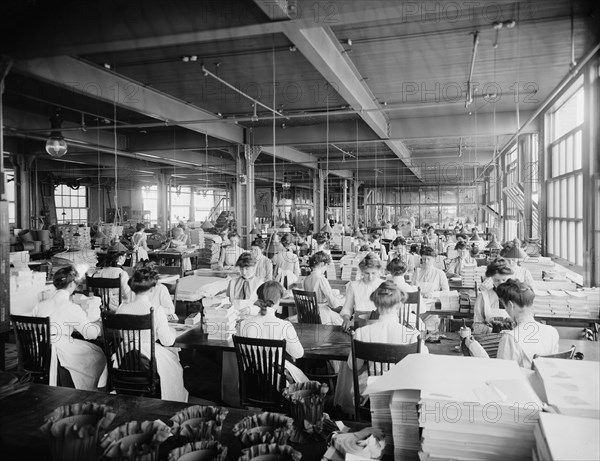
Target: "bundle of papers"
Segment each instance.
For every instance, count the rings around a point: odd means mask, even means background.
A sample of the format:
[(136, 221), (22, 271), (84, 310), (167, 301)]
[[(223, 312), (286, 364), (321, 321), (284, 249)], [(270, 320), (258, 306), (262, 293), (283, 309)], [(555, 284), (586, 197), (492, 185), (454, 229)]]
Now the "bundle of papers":
[(178, 300), (185, 301), (197, 301), (205, 297), (211, 297), (217, 295), (218, 293), (227, 289), (230, 280), (229, 278), (215, 277), (187, 276), (179, 279), (178, 290)]
[(479, 284), (481, 283), (481, 279), (477, 273), (477, 267), (478, 266), (474, 265), (467, 264), (463, 266), (461, 275), (462, 279), (462, 283), (463, 287), (474, 287), (476, 283)]
[(357, 280), (358, 275), (360, 271), (359, 270), (358, 266), (354, 266), (346, 265), (342, 267), (341, 278), (341, 279), (346, 281)]
[(386, 445), (385, 444), (384, 455), (392, 455), (394, 452), (394, 446), (395, 442), (392, 436), (393, 432), (392, 427), (392, 418), (390, 405), (394, 391), (387, 391), (370, 395), (370, 409), (372, 426), (382, 429), (384, 433)]
[(230, 304), (227, 304), (216, 307), (204, 307), (205, 327), (205, 331), (208, 335), (208, 339), (226, 340), (230, 339), (235, 332), (236, 324), (239, 317), (238, 310)]
[[(455, 356), (443, 356), (431, 354), (411, 354), (394, 366), (385, 374), (367, 386), (366, 392), (371, 396), (378, 392), (401, 391), (413, 391), (394, 393), (390, 410), (392, 421), (394, 453), (398, 455), (414, 453), (416, 432), (414, 406), (418, 397), (419, 425), (422, 429), (419, 455), (421, 459), (451, 459), (476, 460), (530, 459), (535, 444), (533, 431), (543, 404), (524, 376), (516, 362)], [(381, 412), (382, 422), (385, 414)]]
[(600, 419), (600, 362), (543, 358), (534, 359), (534, 370), (543, 387), (545, 401), (561, 414), (565, 415)]
[(432, 299), (436, 299), (440, 301), (442, 310), (459, 310), (459, 291), (439, 291), (430, 293), (429, 298)]
[(541, 316), (557, 316), (571, 318), (598, 318), (600, 306), (598, 299), (599, 294), (598, 290), (590, 289), (582, 291), (544, 290), (535, 288), (534, 291), (536, 296), (533, 305), (535, 314)]
[(198, 249), (201, 249), (205, 248), (205, 241), (204, 232), (201, 228), (197, 228), (195, 229), (191, 229), (189, 234), (190, 242), (193, 245), (197, 246)]
[(68, 265), (92, 267), (96, 267), (98, 262), (96, 253), (89, 249), (83, 249), (78, 251), (67, 251), (56, 254), (51, 258), (51, 263), (55, 266), (61, 266)]
[(542, 413), (534, 430), (536, 446), (533, 452), (533, 461), (559, 460), (564, 461), (597, 461), (600, 457), (600, 440), (597, 436), (600, 432), (600, 420), (596, 419), (582, 418), (549, 413)]
[(534, 258), (528, 258), (520, 262), (520, 266), (524, 268), (529, 270), (534, 280), (543, 280), (543, 273), (553, 271), (555, 267), (555, 263), (548, 257), (536, 257)]

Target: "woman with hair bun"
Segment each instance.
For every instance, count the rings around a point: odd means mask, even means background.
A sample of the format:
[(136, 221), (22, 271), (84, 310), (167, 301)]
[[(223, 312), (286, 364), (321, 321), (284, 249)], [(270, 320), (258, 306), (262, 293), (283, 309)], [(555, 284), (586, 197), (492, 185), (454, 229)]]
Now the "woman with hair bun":
[(51, 298), (40, 302), (33, 309), (32, 316), (39, 317), (50, 317), (50, 331), (53, 348), (50, 369), (50, 385), (56, 386), (57, 380), (57, 358), (63, 368), (64, 366), (69, 372), (76, 389), (95, 390), (106, 386), (106, 362), (104, 353), (98, 345), (71, 336), (74, 330), (81, 334), (85, 340), (95, 340), (99, 335), (101, 330), (97, 310), (95, 314), (89, 309), (87, 314), (81, 307), (71, 301), (71, 296), (78, 285), (78, 273), (74, 267), (68, 266), (58, 270), (53, 277), (53, 285), (57, 290)]
[[(303, 356), (304, 350), (298, 338), (294, 327), (289, 321), (280, 319), (274, 314), (279, 307), (279, 302), (285, 291), (282, 285), (275, 281), (267, 281), (259, 286), (257, 290), (257, 300), (255, 304), (260, 310), (258, 314), (244, 320), (240, 324), (238, 328), (238, 334), (243, 337), (267, 339), (286, 340), (286, 354), (295, 359)], [(221, 393), (223, 401), (232, 406), (239, 406), (239, 371), (235, 354), (225, 352), (223, 356)], [(304, 382), (308, 380), (302, 371), (286, 359), (286, 369), (296, 382)]]
[(343, 321), (338, 312), (341, 311), (341, 306), (338, 306), (338, 302), (332, 291), (329, 281), (324, 275), (325, 266), (331, 263), (331, 256), (321, 251), (312, 255), (309, 259), (308, 265), (311, 269), (311, 274), (304, 279), (304, 290), (316, 293), (322, 325), (342, 325)]
[(132, 266), (134, 266), (138, 263), (149, 259), (148, 253), (150, 250), (147, 244), (147, 236), (145, 232), (145, 223), (138, 223), (136, 226), (136, 232), (132, 235), (131, 240), (133, 245), (132, 262)]
[(376, 290), (383, 281), (380, 277), (381, 273), (382, 265), (381, 261), (377, 255), (373, 253), (368, 253), (359, 264), (359, 268), (362, 276), (360, 280), (352, 281), (349, 283), (346, 291), (346, 299), (345, 304), (341, 312), (341, 316), (343, 320), (343, 329), (347, 331), (352, 325), (352, 317), (356, 311), (375, 311), (376, 307), (370, 299), (370, 295)]
[(299, 261), (299, 257), (293, 252), (291, 247), (293, 238), (289, 233), (285, 233), (281, 239), (281, 245), (283, 246), (283, 250), (273, 256), (272, 261), (275, 267), (274, 279), (282, 284), (287, 289), (291, 285), (297, 281), (301, 273)]
[[(185, 402), (188, 400), (188, 393), (184, 386), (183, 377), (183, 369), (179, 361), (178, 349), (168, 347), (174, 344), (176, 337), (176, 332), (169, 326), (166, 312), (158, 306), (153, 306), (149, 296), (151, 291), (156, 285), (158, 281), (158, 273), (151, 267), (143, 267), (134, 273), (128, 282), (131, 289), (134, 294), (132, 302), (123, 304), (117, 309), (117, 314), (146, 315), (150, 313), (150, 309), (153, 308), (153, 318), (155, 337), (160, 343), (155, 344), (155, 354), (158, 374), (160, 377), (161, 399)], [(142, 333), (141, 353), (147, 357), (150, 357), (150, 332)]]
[[(300, 359), (304, 354), (304, 350), (295, 330), (293, 324), (286, 320), (280, 319), (275, 315), (285, 291), (283, 287), (279, 282), (273, 281), (267, 281), (260, 286), (257, 291), (258, 299), (255, 304), (260, 308), (259, 314), (241, 322), (239, 329), (239, 335), (244, 337), (281, 340), (286, 339), (286, 353), (294, 359)], [(294, 365), (290, 361), (286, 361), (286, 368), (296, 382), (304, 382), (308, 380), (302, 371)]]
[[(408, 344), (417, 342), (419, 338), (419, 330), (410, 329), (400, 323), (398, 312), (401, 303), (405, 302), (407, 295), (392, 280), (383, 281), (371, 294), (369, 299), (376, 307), (379, 317), (371, 323), (356, 330), (355, 339), (361, 341), (394, 344)], [(342, 365), (334, 397), (334, 406), (339, 406), (347, 414), (354, 415), (352, 359), (349, 355), (347, 363)], [(357, 360), (357, 365), (359, 369), (359, 386), (362, 392), (366, 386), (368, 373), (366, 369), (362, 369), (364, 364), (362, 360)], [(425, 353), (429, 351), (421, 344), (421, 352)]]
[(493, 329), (491, 323), (494, 318), (509, 318), (508, 312), (501, 307), (496, 290), (497, 287), (509, 279), (513, 277), (513, 272), (510, 266), (506, 260), (502, 258), (498, 258), (487, 266), (485, 275), (491, 280), (492, 287), (488, 289), (487, 285), (482, 285), (480, 292), (475, 302), (474, 309), (474, 319), (473, 330), (475, 334), (484, 334), (491, 333)]
[(415, 285), (421, 288), (422, 293), (426, 298), (431, 292), (444, 291), (450, 291), (448, 282), (445, 272), (434, 266), (438, 253), (434, 248), (428, 247), (423, 247), (421, 253), (421, 257), (423, 264), (421, 268), (416, 271), (415, 280)]

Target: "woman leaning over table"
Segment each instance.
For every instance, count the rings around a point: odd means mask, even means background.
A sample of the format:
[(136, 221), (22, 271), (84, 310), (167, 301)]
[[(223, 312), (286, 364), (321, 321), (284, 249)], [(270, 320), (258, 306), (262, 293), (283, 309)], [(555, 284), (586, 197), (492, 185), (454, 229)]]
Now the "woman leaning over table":
[[(161, 342), (155, 345), (155, 354), (158, 374), (160, 377), (161, 399), (175, 401), (188, 402), (188, 393), (184, 386), (183, 377), (183, 369), (179, 361), (178, 350), (170, 347), (175, 343), (176, 333), (169, 325), (165, 311), (157, 306), (153, 306), (149, 297), (151, 291), (158, 282), (158, 273), (150, 267), (144, 267), (135, 272), (128, 282), (134, 294), (132, 302), (122, 304), (117, 310), (116, 314), (146, 315), (150, 313), (150, 309), (153, 308), (153, 320), (156, 339)], [(150, 333), (142, 333), (141, 342), (142, 340), (141, 350), (143, 355), (150, 357)]]
[[(517, 361), (520, 366), (526, 369), (531, 369), (534, 354), (543, 355), (554, 354), (558, 352), (559, 344), (559, 334), (555, 327), (535, 322), (533, 304), (535, 296), (534, 290), (528, 285), (518, 280), (510, 279), (496, 287), (496, 292), (500, 302), (504, 307), (507, 313), (516, 324), (514, 330), (504, 330), (498, 346), (497, 358)], [(465, 343), (473, 356), (488, 358), (488, 354), (479, 343), (471, 338), (466, 338)]]
[(474, 311), (474, 319), (473, 330), (475, 334), (486, 334), (492, 332), (491, 321), (495, 318), (510, 318), (505, 309), (501, 308), (498, 297), (496, 293), (496, 287), (505, 282), (512, 277), (513, 272), (506, 260), (502, 258), (498, 258), (487, 266), (485, 276), (491, 280), (492, 288), (482, 285), (480, 292), (475, 302)]
[[(59, 269), (53, 277), (53, 284), (57, 290), (51, 298), (40, 302), (33, 308), (32, 317), (50, 317), (53, 351), (57, 353), (51, 357), (50, 374), (50, 385), (56, 385), (57, 377), (57, 357), (61, 365), (69, 371), (74, 384), (77, 389), (88, 390), (97, 390), (106, 386), (107, 371), (104, 353), (100, 347), (85, 340), (95, 340), (100, 335), (99, 311), (88, 310), (87, 315), (82, 307), (70, 301), (71, 296), (78, 285), (78, 275), (76, 269), (70, 266)], [(71, 336), (73, 329), (83, 335), (84, 340), (76, 339)]]
[[(259, 286), (257, 292), (258, 299), (255, 304), (260, 308), (259, 314), (242, 321), (239, 327), (239, 335), (245, 337), (254, 338), (279, 340), (284, 339), (286, 342), (286, 353), (293, 359), (300, 359), (304, 354), (304, 350), (295, 330), (293, 324), (286, 320), (280, 319), (274, 315), (285, 292), (284, 288), (279, 282), (273, 281), (268, 281)], [(287, 371), (295, 382), (305, 382), (309, 380), (304, 373), (296, 366), (287, 359), (285, 365)]]
[(343, 321), (339, 313), (343, 307), (339, 306), (337, 299), (334, 295), (329, 282), (324, 273), (326, 265), (331, 264), (331, 259), (329, 255), (323, 252), (317, 252), (309, 258), (308, 264), (311, 270), (311, 274), (304, 279), (304, 290), (316, 293), (322, 325), (342, 325)]
[[(401, 304), (406, 300), (407, 295), (390, 279), (381, 283), (370, 296), (370, 300), (376, 307), (380, 317), (368, 325), (358, 328), (355, 333), (355, 339), (360, 341), (393, 344), (406, 344), (415, 343), (419, 337), (419, 331), (407, 328), (399, 322), (398, 310)], [(350, 356), (346, 364), (342, 364), (334, 398), (334, 406), (338, 406), (347, 414), (354, 415), (353, 396), (353, 384), (352, 357)], [(367, 374), (366, 370), (361, 370), (364, 362), (356, 361), (359, 369), (359, 385), (362, 392), (366, 386)], [(425, 346), (421, 345), (422, 354), (429, 352)]]
[(350, 282), (347, 287), (345, 304), (340, 314), (343, 320), (343, 329), (348, 331), (353, 324), (351, 319), (355, 312), (359, 312), (363, 311), (368, 312), (377, 310), (375, 304), (371, 301), (370, 296), (383, 281), (380, 277), (381, 273), (382, 265), (381, 261), (375, 253), (368, 253), (359, 264), (359, 268), (362, 276), (360, 280)]

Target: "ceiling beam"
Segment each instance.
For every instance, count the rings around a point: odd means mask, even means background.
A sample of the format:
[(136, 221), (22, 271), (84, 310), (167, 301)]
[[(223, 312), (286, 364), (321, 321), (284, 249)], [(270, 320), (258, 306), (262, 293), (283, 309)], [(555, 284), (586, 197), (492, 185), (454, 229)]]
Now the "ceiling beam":
[[(165, 122), (167, 126), (178, 121), (210, 119), (220, 119), (217, 115), (192, 105), (115, 73), (69, 56), (59, 56), (55, 57), (35, 59), (26, 61), (17, 61), (13, 71), (31, 76), (64, 88), (113, 104)], [(233, 143), (242, 144), (244, 131), (239, 125), (225, 123), (195, 123), (182, 125), (187, 129), (208, 134), (209, 136)]]
[[(343, 49), (329, 26), (316, 26), (301, 28), (295, 21), (283, 23), (286, 35), (302, 53), (309, 62), (317, 69), (348, 104), (359, 111), (359, 115), (382, 140), (390, 137), (388, 121), (384, 113), (373, 109), (379, 108), (379, 104), (373, 94), (364, 81), (350, 59), (343, 53)], [(410, 154), (400, 141), (389, 141), (385, 143), (400, 159), (408, 161)], [(415, 169), (411, 169), (418, 179), (420, 173)], [(367, 109), (367, 112), (360, 112), (361, 109)]]
[[(396, 118), (390, 120), (390, 137), (396, 139), (430, 139), (434, 136), (438, 138), (454, 138), (485, 135), (490, 136), (496, 136), (512, 134), (517, 130), (517, 119), (515, 111), (505, 111), (494, 113), (483, 113), (469, 116), (468, 114), (448, 116), (437, 116), (414, 118)], [(533, 111), (521, 111), (519, 115), (521, 120), (527, 120)], [(532, 130), (537, 128), (532, 126)]]
[(296, 10), (296, 3), (292, 3), (287, 0), (255, 0), (254, 3), (264, 12), (267, 17), (273, 21), (279, 21), (284, 20), (293, 19), (295, 18), (290, 16), (290, 11), (294, 17)]

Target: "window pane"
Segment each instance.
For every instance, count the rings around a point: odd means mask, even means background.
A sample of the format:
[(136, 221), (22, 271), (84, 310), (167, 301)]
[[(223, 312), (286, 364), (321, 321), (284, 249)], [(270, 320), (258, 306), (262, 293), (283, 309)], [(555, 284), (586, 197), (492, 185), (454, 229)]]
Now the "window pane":
[(575, 263), (580, 266), (583, 266), (583, 222), (576, 222), (576, 229), (575, 233), (577, 246), (576, 249), (576, 254)]
[(549, 218), (553, 217), (554, 215), (554, 183), (550, 182), (549, 182), (547, 186), (547, 214)]
[(575, 217), (583, 220), (583, 193), (582, 178), (582, 174), (578, 174), (575, 178), (576, 178), (576, 184), (575, 188), (576, 198), (575, 200), (576, 204), (576, 212)]
[(554, 243), (554, 254), (558, 256), (560, 256), (560, 221), (556, 220), (555, 219), (554, 230), (555, 234)]
[[(568, 205), (567, 210), (567, 214), (566, 216), (570, 218), (574, 218), (575, 216), (576, 203), (575, 202), (576, 197), (575, 194), (575, 176), (569, 176), (567, 180), (568, 187), (567, 200)], [(573, 235), (575, 234), (570, 234)]]
[(574, 169), (580, 169), (582, 166), (582, 151), (581, 147), (582, 131), (580, 130), (575, 133), (574, 138), (574, 146), (573, 150), (574, 162)]
[(572, 221), (568, 223), (568, 234), (569, 238), (567, 238), (568, 244), (568, 255), (567, 259), (570, 261), (575, 262), (576, 260), (575, 245), (575, 238), (574, 240), (575, 232), (575, 223), (576, 222)]
[(560, 257), (565, 258), (563, 259), (568, 259), (568, 235), (567, 224), (566, 220), (561, 222), (560, 239)]
[(565, 142), (564, 140), (560, 142), (559, 147), (559, 175), (565, 174), (566, 170), (566, 157), (565, 146)]
[(554, 254), (554, 220), (550, 219), (548, 221), (547, 232), (548, 230), (547, 243), (548, 247), (547, 249), (549, 254)]
[(574, 160), (573, 149), (573, 136), (569, 136), (566, 140), (566, 168), (565, 172), (568, 172), (573, 171)]
[(560, 206), (561, 202), (560, 197), (561, 196), (560, 191), (560, 181), (555, 181), (554, 184), (554, 217), (559, 217), (561, 216), (560, 211)]

